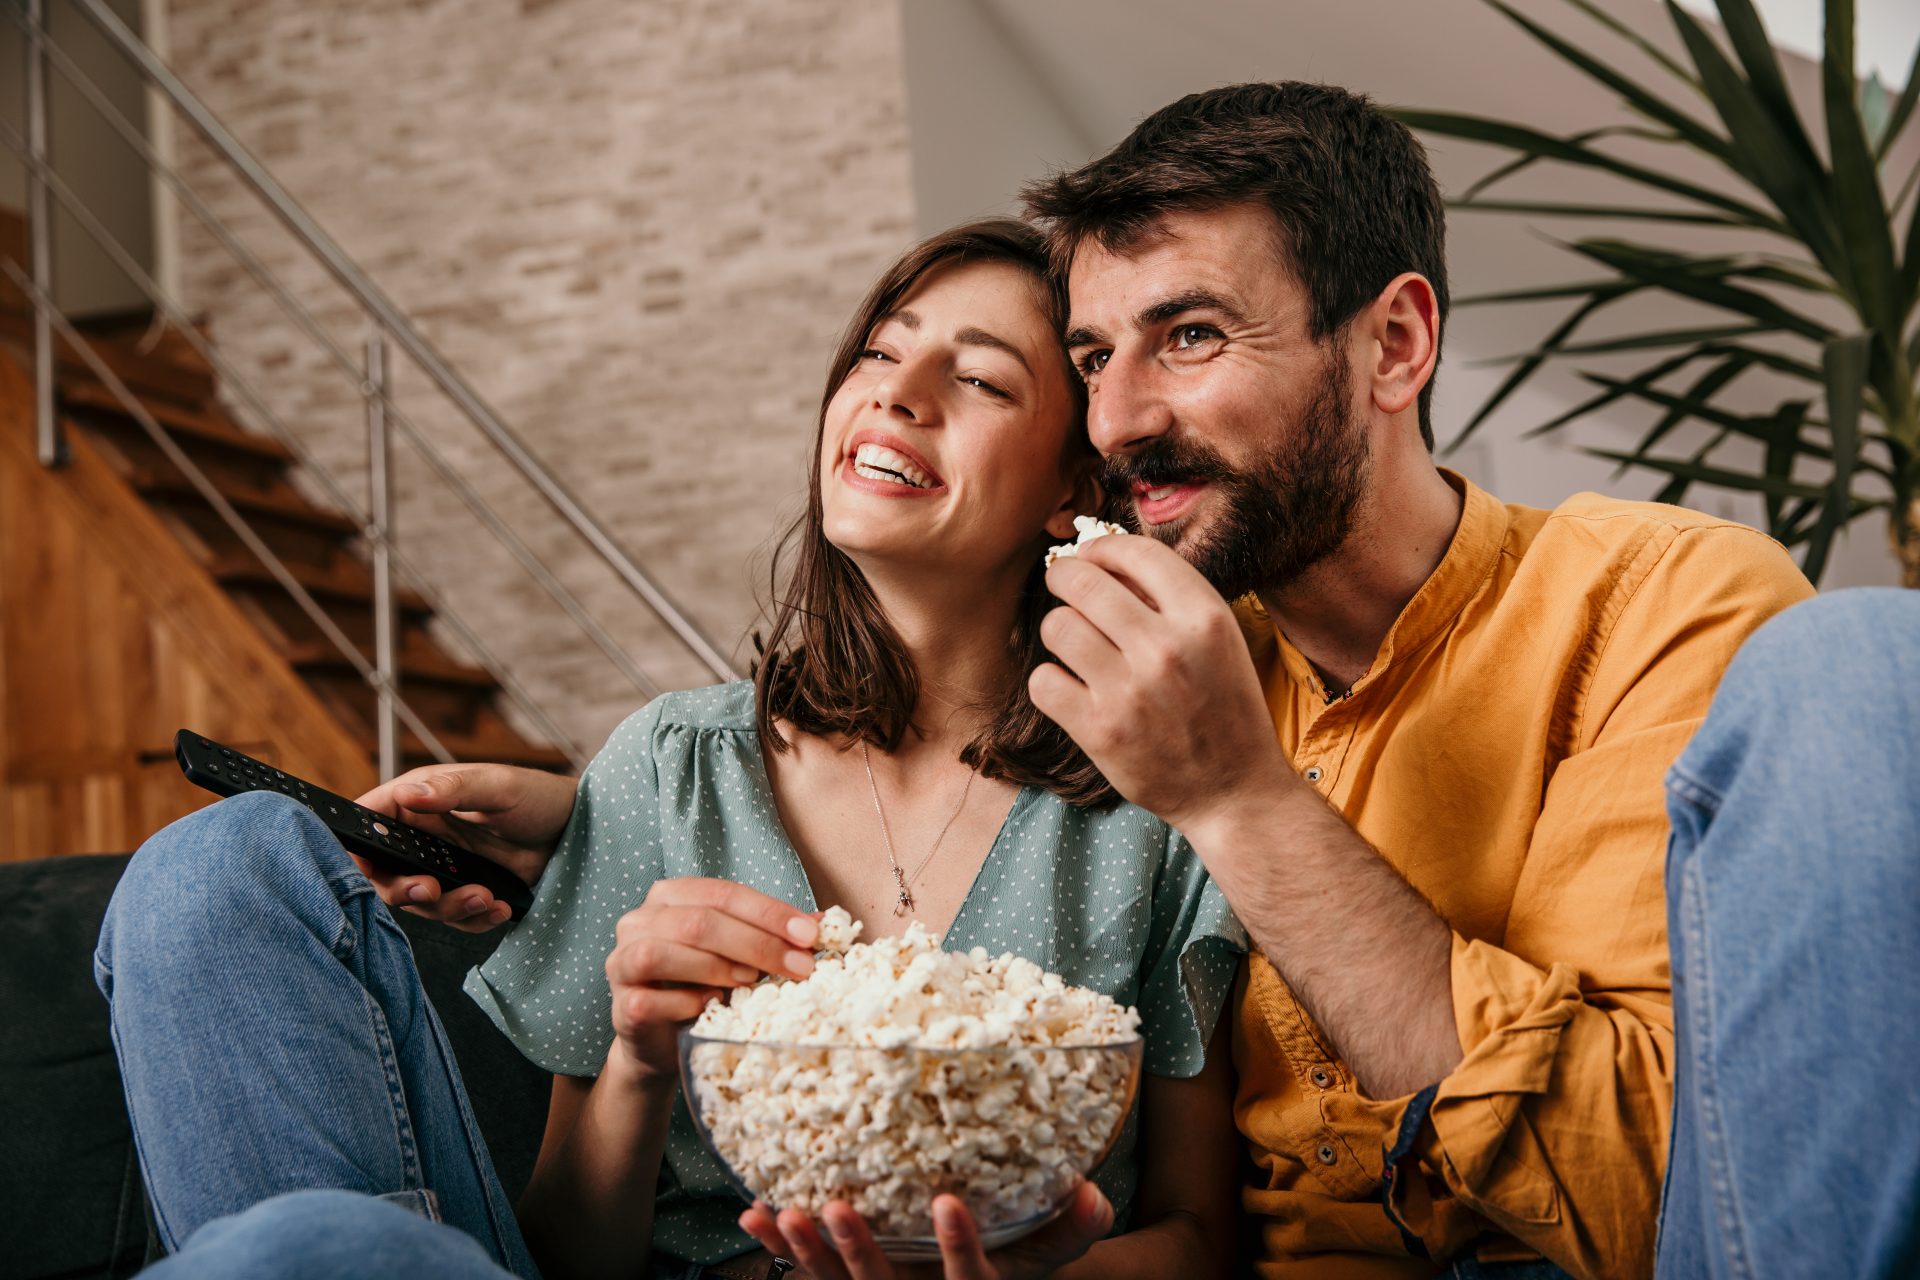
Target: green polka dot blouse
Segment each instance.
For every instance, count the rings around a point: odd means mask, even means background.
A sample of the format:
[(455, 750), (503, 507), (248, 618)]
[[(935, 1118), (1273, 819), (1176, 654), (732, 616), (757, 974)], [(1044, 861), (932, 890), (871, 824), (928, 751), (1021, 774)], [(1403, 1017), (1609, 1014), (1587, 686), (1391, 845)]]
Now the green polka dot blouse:
[[(798, 857), (779, 821), (755, 729), (751, 684), (737, 683), (661, 696), (622, 723), (584, 773), (573, 812), (529, 911), (484, 964), (468, 973), (464, 989), (529, 1059), (555, 1074), (597, 1075), (612, 1044), (610, 995), (603, 968), (620, 916), (640, 904), (653, 881), (669, 877), (726, 877), (808, 910), (818, 909)], [(1013, 952), (1141, 1011), (1148, 1072), (1186, 1078), (1202, 1069), (1207, 1041), (1234, 980), (1247, 937), (1186, 841), (1153, 815), (1127, 804), (1098, 811), (1076, 809), (1045, 790), (1027, 786), (1019, 795), (945, 938), (947, 948)], [(715, 1263), (758, 1246), (735, 1225), (742, 1206), (701, 1144), (682, 1101), (675, 1110), (656, 1202), (655, 1249), (695, 1262)], [(1126, 1223), (1135, 1185), (1137, 1112), (1097, 1179)]]

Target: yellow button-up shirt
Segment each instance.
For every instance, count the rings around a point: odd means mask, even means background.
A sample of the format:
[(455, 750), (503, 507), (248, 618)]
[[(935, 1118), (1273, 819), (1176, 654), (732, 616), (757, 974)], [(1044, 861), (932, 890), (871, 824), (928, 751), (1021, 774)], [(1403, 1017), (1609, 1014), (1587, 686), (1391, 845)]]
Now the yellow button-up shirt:
[(1473, 1252), (1485, 1260), (1543, 1255), (1578, 1276), (1649, 1276), (1672, 1104), (1673, 1028), (1663, 877), (1667, 830), (1662, 777), (1697, 726), (1735, 649), (1764, 620), (1812, 592), (1781, 546), (1750, 528), (1677, 508), (1581, 495), (1550, 511), (1506, 505), (1452, 474), (1464, 497), (1462, 519), (1443, 561), (1398, 617), (1365, 677), (1333, 700), (1308, 663), (1254, 606), (1242, 610), (1280, 743), (1298, 769), (1452, 926), (1451, 992), (1464, 1061), (1426, 1097), (1370, 1100), (1271, 965), (1256, 953), (1241, 974), (1235, 1014), (1236, 1118), (1251, 1156), (1244, 1198), (1262, 1277), (1412, 1277), (1438, 1274), (1438, 1260)]

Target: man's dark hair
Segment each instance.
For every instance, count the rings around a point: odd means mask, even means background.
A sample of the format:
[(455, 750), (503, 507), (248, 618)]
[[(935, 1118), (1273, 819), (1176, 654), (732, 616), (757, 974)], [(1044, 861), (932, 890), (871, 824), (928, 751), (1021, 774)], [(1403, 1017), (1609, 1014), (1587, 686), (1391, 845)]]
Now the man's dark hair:
[[(1050, 226), (1056, 271), (1064, 277), (1076, 249), (1090, 239), (1110, 252), (1127, 253), (1167, 214), (1260, 200), (1272, 211), (1280, 231), (1281, 252), (1311, 300), (1311, 334), (1323, 341), (1339, 331), (1397, 275), (1413, 270), (1431, 282), (1443, 326), (1449, 308), (1443, 203), (1420, 144), (1409, 130), (1360, 95), (1332, 86), (1290, 82), (1237, 84), (1187, 96), (1149, 116), (1114, 150), (1076, 170), (1030, 184), (1023, 192), (1028, 214)], [(1420, 431), (1430, 451), (1434, 445), (1430, 411), (1432, 378), (1418, 397)]]

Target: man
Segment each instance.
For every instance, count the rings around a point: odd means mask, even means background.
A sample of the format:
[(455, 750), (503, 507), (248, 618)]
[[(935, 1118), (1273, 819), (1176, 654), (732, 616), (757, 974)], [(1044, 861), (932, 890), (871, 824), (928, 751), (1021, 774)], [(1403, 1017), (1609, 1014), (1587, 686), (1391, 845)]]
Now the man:
[(1674, 1031), (1662, 873), (1668, 830), (1661, 779), (1704, 716), (1721, 673), (1751, 631), (1811, 591), (1781, 547), (1749, 528), (1675, 508), (1579, 496), (1551, 512), (1508, 506), (1433, 464), (1429, 406), (1447, 306), (1442, 203), (1417, 141), (1363, 99), (1334, 87), (1257, 83), (1190, 96), (1152, 115), (1106, 157), (1029, 189), (1029, 211), (1053, 227), (1072, 298), (1067, 344), (1090, 389), (1089, 430), (1146, 538), (1111, 538), (1053, 566), (1048, 585), (1063, 602), (1042, 633), (1059, 662), (1033, 674), (1034, 701), (1070, 731), (1121, 792), (1185, 832), (1256, 942), (1235, 1001), (1236, 1116), (1250, 1156), (1244, 1194), (1259, 1274), (1273, 1277), (1427, 1276), (1444, 1260), (1549, 1261), (1583, 1276), (1650, 1273), (1673, 1094)]

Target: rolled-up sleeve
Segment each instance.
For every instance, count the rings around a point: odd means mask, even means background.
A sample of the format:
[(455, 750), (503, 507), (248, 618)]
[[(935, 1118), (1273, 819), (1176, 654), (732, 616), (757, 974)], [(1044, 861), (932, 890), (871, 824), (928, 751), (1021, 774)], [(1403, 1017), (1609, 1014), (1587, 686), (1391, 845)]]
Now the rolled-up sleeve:
[(1752, 531), (1721, 526), (1684, 530), (1645, 546), (1585, 664), (1561, 732), (1567, 752), (1550, 778), (1500, 946), (1455, 934), (1451, 954), (1452, 997), (1463, 1060), (1444, 1080), (1415, 1098), (1384, 1104), (1389, 1134), (1383, 1202), (1411, 1244), (1426, 1235), (1437, 1193), (1457, 1198), (1496, 1227), (1577, 1276), (1650, 1276), (1673, 1101), (1674, 1026), (1666, 932), (1664, 775), (1704, 716), (1720, 674), (1752, 629), (1811, 592), (1783, 550)]

